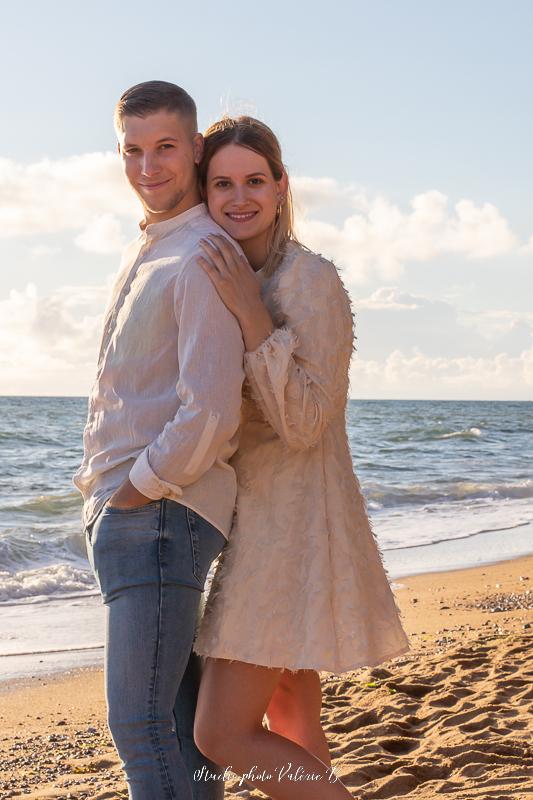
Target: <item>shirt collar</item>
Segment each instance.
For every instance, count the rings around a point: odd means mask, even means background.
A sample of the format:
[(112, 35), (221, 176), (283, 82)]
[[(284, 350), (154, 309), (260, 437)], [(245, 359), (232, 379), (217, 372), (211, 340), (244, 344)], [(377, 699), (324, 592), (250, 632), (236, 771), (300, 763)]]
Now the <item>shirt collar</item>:
[(145, 225), (142, 221), (139, 225), (141, 232), (141, 236), (148, 240), (153, 241), (162, 238), (170, 233), (175, 231), (187, 224), (192, 219), (199, 216), (207, 214), (207, 209), (205, 203), (200, 203), (177, 215), (161, 222), (156, 223), (152, 223)]

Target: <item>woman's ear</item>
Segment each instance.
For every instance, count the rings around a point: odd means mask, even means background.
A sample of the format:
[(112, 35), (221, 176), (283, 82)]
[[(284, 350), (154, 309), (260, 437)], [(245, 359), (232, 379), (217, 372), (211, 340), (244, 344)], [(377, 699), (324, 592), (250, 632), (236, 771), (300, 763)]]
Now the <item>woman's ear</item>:
[(278, 195), (282, 197), (284, 201), (288, 191), (288, 175), (284, 170), (282, 177), (277, 183)]

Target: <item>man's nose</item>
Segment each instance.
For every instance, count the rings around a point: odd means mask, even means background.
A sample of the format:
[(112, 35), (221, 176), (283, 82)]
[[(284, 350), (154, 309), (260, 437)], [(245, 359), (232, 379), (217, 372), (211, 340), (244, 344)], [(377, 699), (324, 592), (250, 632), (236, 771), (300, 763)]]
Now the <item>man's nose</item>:
[(159, 170), (159, 166), (158, 161), (156, 154), (144, 152), (142, 158), (141, 166), (142, 174), (148, 176), (156, 174)]

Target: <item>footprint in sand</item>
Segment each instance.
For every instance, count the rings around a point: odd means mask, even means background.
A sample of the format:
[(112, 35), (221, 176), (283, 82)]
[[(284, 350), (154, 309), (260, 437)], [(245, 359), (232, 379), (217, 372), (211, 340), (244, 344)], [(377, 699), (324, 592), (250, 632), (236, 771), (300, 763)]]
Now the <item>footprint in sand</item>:
[(451, 714), (439, 723), (444, 727), (456, 727), (460, 726), (464, 723), (467, 723), (476, 718), (482, 713), (482, 710), (478, 708), (474, 708), (474, 709)]
[(424, 697), (430, 692), (435, 690), (435, 686), (419, 683), (402, 683), (398, 681), (392, 681), (388, 683), (389, 687), (399, 692), (406, 694), (411, 697), (418, 699)]
[(461, 730), (468, 733), (474, 732), (478, 732), (492, 726), (495, 721), (488, 715), (483, 715), (479, 720), (465, 723), (460, 726)]
[(488, 666), (488, 658), (481, 658), (473, 657), (468, 659), (462, 659), (457, 661), (458, 666), (468, 670), (483, 666)]
[(379, 716), (373, 711), (366, 711), (354, 714), (352, 713), (343, 720), (325, 726), (327, 731), (333, 733), (345, 733), (358, 730), (379, 723)]
[(452, 693), (448, 693), (440, 697), (438, 697), (428, 701), (428, 705), (433, 707), (437, 707), (450, 708), (458, 703), (460, 698), (459, 694)]
[(483, 680), (487, 678), (490, 673), (486, 670), (472, 670), (468, 675), (468, 681), (474, 681)]
[(330, 725), (326, 728), (328, 732), (335, 733), (345, 733), (356, 730), (360, 726), (358, 726), (356, 721), (358, 715), (356, 714), (351, 716), (343, 721), (336, 723)]
[(364, 796), (365, 800), (387, 800), (390, 798), (398, 798), (408, 794), (418, 786), (420, 782), (417, 778), (409, 774), (397, 774), (380, 782), (374, 789), (371, 785), (365, 788)]
[(392, 754), (399, 755), (408, 753), (420, 746), (420, 742), (414, 739), (405, 737), (394, 737), (396, 738), (384, 739), (378, 739), (378, 743), (383, 749)]

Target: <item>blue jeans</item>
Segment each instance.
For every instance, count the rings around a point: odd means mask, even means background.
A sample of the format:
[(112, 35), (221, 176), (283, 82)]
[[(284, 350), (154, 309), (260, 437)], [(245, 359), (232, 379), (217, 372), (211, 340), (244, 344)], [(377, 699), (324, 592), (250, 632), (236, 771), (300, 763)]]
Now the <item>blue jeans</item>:
[(176, 502), (164, 499), (133, 509), (122, 510), (106, 506), (86, 532), (87, 553), (106, 607), (105, 684), (109, 727), (126, 775), (130, 800), (222, 800), (225, 785), (221, 779), (205, 780), (205, 774), (218, 775), (224, 771), (200, 754), (193, 740), (193, 724), (201, 672), (200, 659), (192, 651), (202, 592), (209, 567), (226, 542), (222, 533), (192, 510)]

